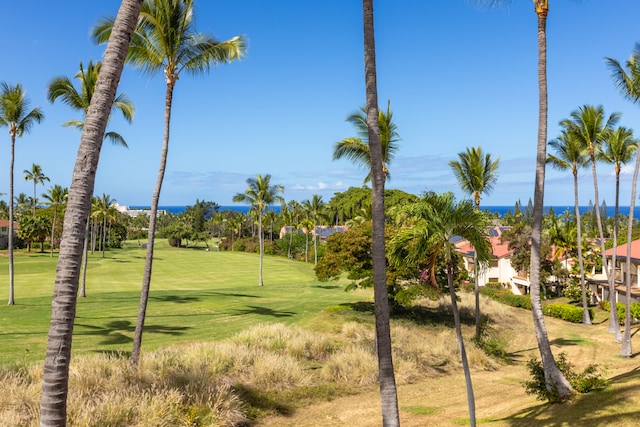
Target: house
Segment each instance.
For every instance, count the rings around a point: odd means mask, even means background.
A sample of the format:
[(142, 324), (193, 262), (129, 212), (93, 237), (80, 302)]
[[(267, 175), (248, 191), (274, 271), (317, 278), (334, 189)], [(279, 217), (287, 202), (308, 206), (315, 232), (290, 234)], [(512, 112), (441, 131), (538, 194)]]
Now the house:
[[(616, 248), (616, 266), (611, 266), (613, 252), (613, 248), (606, 250), (605, 254), (608, 260), (610, 267), (610, 274), (613, 274), (615, 280), (616, 300), (622, 303), (626, 303), (626, 287), (625, 283), (627, 271), (631, 273), (631, 302), (640, 302), (640, 282), (639, 278), (640, 266), (640, 240), (635, 240), (631, 242), (631, 261), (628, 268), (626, 259), (627, 255), (627, 243), (620, 245)], [(609, 300), (609, 290), (607, 280), (601, 280), (599, 281), (590, 281), (589, 285), (591, 290), (595, 292), (602, 300)]]
[[(10, 224), (9, 220), (0, 219), (0, 249), (8, 249), (9, 223)], [(14, 220), (13, 227), (14, 242), (17, 237), (17, 234), (19, 226)]]
[[(517, 294), (527, 294), (529, 283), (526, 276), (521, 277), (511, 264), (511, 256), (514, 252), (508, 248), (508, 242), (501, 242), (501, 234), (510, 227), (494, 226), (488, 230), (489, 238), (493, 254), (493, 258), (485, 270), (479, 270), (478, 279), (479, 286), (484, 286), (490, 282), (498, 282), (506, 286), (510, 287), (513, 292)], [(473, 276), (475, 269), (474, 255), (475, 257), (475, 251), (472, 245), (466, 240), (458, 238), (453, 240), (456, 249), (463, 257), (466, 269)]]

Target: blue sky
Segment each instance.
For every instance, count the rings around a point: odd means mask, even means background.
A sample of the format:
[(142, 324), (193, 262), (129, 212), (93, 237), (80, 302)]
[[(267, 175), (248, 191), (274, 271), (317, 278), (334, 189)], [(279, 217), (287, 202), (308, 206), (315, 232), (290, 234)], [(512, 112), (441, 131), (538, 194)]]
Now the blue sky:
[[(321, 2), (241, 0), (230, 2), (198, 0), (196, 28), (221, 40), (243, 33), (251, 41), (246, 59), (216, 68), (203, 77), (182, 76), (175, 89), (169, 156), (160, 205), (189, 205), (199, 198), (229, 205), (234, 194), (245, 190), (247, 177), (270, 173), (274, 182), (285, 186), (284, 198), (301, 201), (319, 193), (326, 202), (336, 193), (361, 184), (366, 173), (345, 160), (331, 161), (334, 142), (356, 134), (344, 118), (364, 103), (361, 1), (329, 0)], [(418, 194), (425, 190), (452, 191), (463, 198), (448, 163), (469, 146), (479, 146), (500, 159), (499, 180), (494, 192), (482, 199), (484, 205), (513, 205), (518, 198), (525, 203), (532, 197), (537, 126), (537, 23), (531, 0), (515, 0), (497, 8), (482, 8), (475, 0), (405, 1), (374, 0), (379, 100), (383, 107), (389, 98), (402, 141), (387, 186)], [(32, 194), (32, 184), (23, 180), (23, 170), (38, 162), (52, 182), (38, 188), (38, 195), (54, 184), (69, 186), (80, 136), (78, 131), (60, 126), (64, 121), (81, 117), (62, 103), (50, 104), (46, 98), (46, 86), (56, 76), (74, 76), (81, 62), (101, 59), (104, 47), (94, 45), (89, 36), (90, 28), (102, 17), (115, 15), (120, 4), (118, 0), (66, 1), (24, 0), (3, 5), (1, 81), (23, 84), (32, 102), (42, 108), (47, 118), (16, 143), (15, 192)], [(622, 99), (613, 84), (603, 58), (608, 56), (625, 61), (640, 38), (637, 23), (640, 7), (637, 0), (583, 1), (551, 1), (548, 30), (549, 139), (558, 136), (557, 123), (583, 104), (603, 104), (606, 113), (622, 112), (621, 124), (640, 132), (640, 108)], [(107, 144), (103, 147), (94, 194), (106, 193), (123, 205), (149, 205), (157, 174), (163, 127), (165, 83), (161, 76), (147, 76), (127, 65), (119, 88), (136, 104), (136, 117), (130, 126), (116, 116), (109, 126), (127, 139), (129, 150)], [(545, 205), (571, 205), (573, 190), (570, 175), (548, 169)], [(0, 192), (8, 192), (9, 135), (0, 128)], [(611, 166), (599, 166), (601, 197), (613, 206), (614, 190)], [(588, 169), (581, 175), (581, 205), (593, 198), (592, 178)], [(622, 189), (628, 193), (631, 175), (625, 174)], [(620, 203), (628, 206), (628, 196), (624, 192)]]

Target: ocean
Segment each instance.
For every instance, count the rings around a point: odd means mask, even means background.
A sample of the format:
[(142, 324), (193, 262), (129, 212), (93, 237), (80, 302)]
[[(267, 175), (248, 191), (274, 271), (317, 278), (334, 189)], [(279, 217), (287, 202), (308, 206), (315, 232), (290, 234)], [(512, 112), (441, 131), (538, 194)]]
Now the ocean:
[[(514, 206), (481, 206), (481, 209), (486, 209), (493, 213), (498, 213), (502, 218), (510, 209), (513, 213)], [(186, 206), (178, 205), (169, 205), (167, 206), (159, 206), (159, 209), (176, 215), (186, 211)], [(219, 211), (230, 210), (247, 214), (251, 206), (245, 205), (229, 205), (227, 206), (220, 206)], [(573, 213), (573, 205), (558, 205), (556, 206), (552, 206), (556, 214), (558, 215), (568, 210)], [(619, 207), (619, 213), (622, 215), (628, 215), (629, 211), (629, 206)], [(607, 206), (606, 213), (608, 217), (612, 217), (614, 214), (614, 206)], [(634, 206), (634, 218), (640, 218), (640, 206)], [(589, 206), (581, 206), (579, 209), (582, 215), (589, 210)], [(129, 206), (130, 209), (149, 209), (149, 206)], [(280, 212), (280, 206), (272, 206), (271, 209)], [(545, 209), (547, 212), (550, 207), (546, 207)], [(523, 210), (526, 206), (525, 204), (522, 208)]]

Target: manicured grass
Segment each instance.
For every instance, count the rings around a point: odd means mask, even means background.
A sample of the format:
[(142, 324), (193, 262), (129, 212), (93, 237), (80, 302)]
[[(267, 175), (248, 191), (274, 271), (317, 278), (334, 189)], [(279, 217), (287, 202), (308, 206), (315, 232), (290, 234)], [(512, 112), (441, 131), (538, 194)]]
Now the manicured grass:
[[(344, 292), (344, 283), (318, 282), (313, 273), (313, 265), (276, 257), (264, 256), (264, 287), (258, 287), (258, 255), (237, 252), (207, 252), (203, 248), (172, 248), (163, 240), (156, 243), (151, 290), (145, 325), (143, 351), (178, 342), (215, 340), (228, 337), (254, 324), (276, 322), (303, 325), (311, 321), (326, 306), (371, 299), (371, 291)], [(130, 352), (137, 315), (145, 252), (136, 242), (126, 242), (124, 249), (108, 251), (103, 259), (101, 253), (90, 255), (87, 274), (87, 297), (78, 299), (73, 348), (74, 353), (103, 352)], [(51, 301), (57, 258), (33, 252), (29, 254), (19, 252), (15, 258), (15, 306), (0, 305), (0, 320), (2, 324), (0, 358), (2, 364), (36, 361), (44, 358), (50, 315)], [(0, 256), (0, 290), (8, 291), (8, 264), (6, 256)]]

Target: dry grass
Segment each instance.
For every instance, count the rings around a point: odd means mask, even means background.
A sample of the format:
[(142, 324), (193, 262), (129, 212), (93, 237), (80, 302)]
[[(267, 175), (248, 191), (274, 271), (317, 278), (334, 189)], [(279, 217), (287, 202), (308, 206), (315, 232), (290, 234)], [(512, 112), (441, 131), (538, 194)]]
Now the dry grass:
[[(379, 426), (381, 421), (372, 317), (370, 311), (328, 310), (318, 318), (316, 331), (280, 324), (263, 325), (249, 328), (225, 341), (182, 344), (144, 353), (140, 370), (130, 371), (127, 359), (117, 354), (101, 354), (74, 358), (70, 375), (69, 426), (319, 426)], [(613, 384), (606, 390), (576, 397), (570, 404), (546, 405), (525, 394), (520, 382), (529, 377), (524, 366), (529, 357), (537, 354), (530, 313), (483, 299), (483, 312), (489, 315), (492, 328), (503, 337), (508, 337), (509, 364), (491, 359), (468, 341), (467, 350), (471, 365), (479, 424), (495, 426), (635, 425), (640, 401), (640, 382), (637, 376), (637, 360), (617, 358), (618, 346), (612, 342), (605, 323), (587, 327), (547, 318), (547, 324), (556, 354), (565, 351), (578, 370), (595, 361), (606, 368)], [(447, 304), (428, 302), (418, 318), (394, 320), (392, 327), (394, 358), (403, 426), (448, 426), (468, 423), (465, 388), (455, 334), (450, 324)], [(0, 426), (37, 426), (42, 366), (1, 368), (0, 375), (4, 393), (0, 394)], [(463, 294), (462, 304), (466, 311), (465, 337), (473, 336), (473, 327), (469, 318), (471, 299)]]

